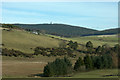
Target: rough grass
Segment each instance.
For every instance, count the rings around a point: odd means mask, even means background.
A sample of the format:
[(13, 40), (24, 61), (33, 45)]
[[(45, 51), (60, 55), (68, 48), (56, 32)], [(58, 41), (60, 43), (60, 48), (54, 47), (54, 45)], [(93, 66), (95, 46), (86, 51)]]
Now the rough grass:
[(118, 76), (105, 76), (108, 75), (117, 75), (118, 73), (118, 69), (104, 69), (102, 70), (97, 70), (86, 72), (81, 72), (77, 73), (73, 76), (71, 77), (76, 78), (118, 78)]
[(80, 43), (85, 44), (87, 44), (85, 43), (89, 41), (93, 42), (93, 43), (95, 47), (101, 45), (108, 44), (110, 46), (115, 46), (113, 45), (118, 44), (118, 37), (116, 36), (104, 37), (90, 36), (88, 37), (84, 37), (72, 38), (72, 40), (74, 40)]
[[(2, 62), (2, 77), (5, 78), (15, 77), (19, 78), (20, 77), (24, 77), (22, 78), (28, 77), (34, 74), (39, 74), (43, 73), (44, 66), (49, 62), (51, 62), (55, 60), (57, 58), (63, 58), (63, 56), (61, 57), (57, 56), (59, 57), (49, 57), (40, 55), (38, 56), (33, 57), (35, 58), (31, 58), (17, 57), (9, 57), (3, 56), (2, 59), (3, 59)], [(76, 59), (70, 58), (70, 59), (72, 62), (73, 63), (74, 63)]]
[(2, 34), (2, 39), (4, 45), (6, 45), (2, 47), (5, 48), (7, 48), (19, 50), (27, 53), (32, 53), (33, 51), (33, 50), (29, 48), (34, 48), (38, 46), (45, 47), (58, 47), (61, 42), (60, 40), (54, 39), (51, 38), (43, 35), (37, 35), (23, 31), (18, 30), (8, 31), (4, 31), (3, 29)]
[(5, 78), (15, 77), (19, 78), (22, 77), (23, 78), (31, 76), (32, 74), (36, 74), (44, 72), (43, 71), (44, 66), (46, 65), (48, 61), (52, 61), (55, 59), (51, 57), (52, 58), (49, 58), (41, 56), (34, 58), (32, 58), (28, 59), (30, 58), (16, 57), (18, 58), (14, 57), (7, 57), (3, 56), (2, 67), (2, 77)]
[(113, 35), (108, 35), (110, 36), (106, 35), (108, 36), (104, 35), (106, 36), (101, 35), (103, 36), (92, 36), (80, 37), (68, 38), (56, 36), (50, 35), (46, 35), (49, 36), (61, 39), (68, 40), (68, 41), (71, 40), (76, 41), (81, 44), (84, 44), (85, 46), (86, 42), (90, 41), (94, 44), (94, 48), (95, 47), (102, 45), (107, 44), (110, 46), (115, 46), (113, 45), (118, 44), (118, 36), (116, 35), (117, 36)]

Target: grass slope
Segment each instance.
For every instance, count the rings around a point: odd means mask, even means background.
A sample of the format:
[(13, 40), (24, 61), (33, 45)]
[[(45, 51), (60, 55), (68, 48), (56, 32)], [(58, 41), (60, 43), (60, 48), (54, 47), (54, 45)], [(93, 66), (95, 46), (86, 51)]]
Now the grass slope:
[(6, 45), (2, 47), (5, 48), (15, 49), (28, 53), (32, 53), (33, 51), (33, 50), (29, 48), (34, 48), (38, 46), (45, 47), (59, 47), (59, 45), (62, 41), (55, 39), (53, 39), (49, 37), (42, 35), (37, 35), (23, 31), (19, 30), (6, 31), (4, 29), (2, 32), (2, 39), (4, 45)]
[(94, 46), (96, 47), (100, 45), (108, 44), (110, 46), (115, 46), (113, 45), (118, 44), (118, 37), (114, 36), (108, 37), (102, 37), (94, 36), (90, 36), (88, 37), (83, 37), (71, 38), (73, 40), (78, 42), (82, 44), (87, 44), (85, 43), (89, 41), (93, 42)]
[(71, 40), (76, 41), (81, 44), (84, 44), (85, 46), (86, 42), (91, 41), (93, 41), (91, 42), (95, 45), (93, 46), (96, 47), (100, 45), (108, 44), (110, 46), (115, 46), (113, 45), (118, 44), (118, 36), (116, 35), (108, 35), (110, 36), (106, 35), (103, 35), (99, 36), (101, 35), (97, 36), (93, 36), (79, 37), (68, 38), (56, 36), (50, 35), (46, 35), (48, 36), (57, 38), (67, 40)]

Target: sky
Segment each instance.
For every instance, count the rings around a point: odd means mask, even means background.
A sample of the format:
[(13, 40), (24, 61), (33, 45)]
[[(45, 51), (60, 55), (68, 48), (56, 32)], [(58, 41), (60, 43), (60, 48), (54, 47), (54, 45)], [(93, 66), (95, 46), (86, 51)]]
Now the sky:
[(2, 5), (2, 23), (17, 23), (32, 24), (36, 24), (51, 23), (49, 22), (56, 23), (67, 24), (72, 25), (84, 27), (99, 30), (103, 30), (113, 28), (117, 28), (118, 26), (118, 3), (116, 2), (3, 2)]

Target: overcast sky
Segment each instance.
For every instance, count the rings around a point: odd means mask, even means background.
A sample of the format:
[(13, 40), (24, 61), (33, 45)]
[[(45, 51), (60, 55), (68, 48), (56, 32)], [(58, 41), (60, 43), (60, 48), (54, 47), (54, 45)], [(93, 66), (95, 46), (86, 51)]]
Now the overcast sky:
[(117, 28), (118, 26), (118, 3), (116, 2), (3, 2), (2, 5), (2, 22), (5, 23), (30, 23), (34, 24), (49, 23), (51, 22), (56, 23), (68, 24), (78, 26), (100, 30), (108, 29), (113, 28)]

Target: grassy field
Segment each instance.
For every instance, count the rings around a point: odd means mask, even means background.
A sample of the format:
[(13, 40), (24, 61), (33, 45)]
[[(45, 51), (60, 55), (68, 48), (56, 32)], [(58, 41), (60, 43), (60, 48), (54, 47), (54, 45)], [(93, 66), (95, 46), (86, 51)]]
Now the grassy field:
[(108, 75), (117, 75), (118, 74), (118, 70), (116, 69), (105, 69), (103, 70), (96, 70), (87, 72), (83, 72), (77, 73), (72, 77), (75, 78), (118, 78), (118, 76), (105, 76)]
[(108, 44), (110, 46), (115, 46), (113, 45), (118, 44), (118, 36), (116, 35), (111, 35), (107, 36), (107, 35), (96, 36), (92, 36), (80, 37), (68, 38), (56, 36), (50, 35), (46, 35), (49, 36), (61, 39), (68, 40), (69, 41), (70, 40), (75, 41), (81, 44), (84, 44), (85, 46), (86, 42), (91, 41), (94, 45), (94, 47), (96, 47), (100, 45)]
[(113, 45), (118, 44), (118, 37), (116, 36), (104, 37), (90, 36), (88, 37), (84, 37), (72, 38), (72, 40), (77, 41), (77, 42), (85, 44), (85, 43), (89, 41), (93, 42), (93, 43), (95, 47), (101, 45), (107, 44), (111, 46), (115, 46)]
[[(64, 58), (62, 57), (50, 57), (39, 55), (39, 56), (34, 57), (36, 58), (30, 58), (16, 57), (18, 58), (14, 57), (7, 57), (3, 56), (2, 66), (3, 68), (2, 69), (3, 73), (2, 71), (2, 75), (5, 79), (5, 77), (27, 77), (33, 74), (37, 74), (41, 73), (39, 74), (43, 73), (44, 66), (49, 62), (51, 62), (55, 60), (57, 58)], [(76, 59), (72, 58), (69, 59), (73, 62), (71, 63), (74, 63)]]
[[(3, 77), (27, 77), (32, 74), (34, 74), (43, 73), (43, 69), (45, 65), (49, 62), (51, 62), (55, 60), (57, 58), (64, 58), (64, 56), (53, 56), (49, 57), (40, 55), (36, 56), (33, 57), (35, 58), (31, 58), (17, 57), (13, 57), (3, 56), (2, 59), (2, 66), (3, 74), (2, 72)], [(68, 57), (72, 63), (74, 67), (75, 60), (76, 61), (80, 55), (81, 57), (85, 55), (81, 53), (82, 54), (78, 53), (74, 53), (78, 56), (75, 58)]]
[(2, 33), (2, 41), (5, 46), (3, 46), (3, 48), (7, 48), (19, 50), (27, 53), (32, 53), (33, 51), (33, 50), (29, 48), (34, 48), (39, 46), (44, 47), (59, 47), (59, 44), (63, 42), (62, 41), (54, 39), (51, 38), (43, 35), (37, 35), (27, 32), (18, 30), (6, 31), (3, 30)]
[[(51, 62), (57, 58), (58, 57), (49, 57), (49, 58), (46, 56), (40, 56), (42, 55), (38, 56), (34, 58), (29, 58), (17, 57), (19, 58), (13, 57), (5, 57), (4, 55), (2, 65), (3, 69), (2, 67), (3, 73), (2, 71), (3, 78), (11, 78), (9, 77), (14, 78), (14, 77), (21, 78), (27, 78), (32, 76), (30, 75), (38, 74), (42, 74), (43, 72), (44, 66), (48, 63), (46, 62)], [(105, 75), (115, 75), (118, 74), (118, 70), (116, 69), (107, 69), (105, 70), (97, 70), (86, 72), (82, 72), (76, 73), (71, 77), (70, 78), (117, 78), (117, 76), (108, 77), (108, 76), (105, 77)], [(72, 61), (73, 65), (74, 63), (77, 58), (68, 58)], [(60, 57), (58, 58), (62, 58), (64, 57)]]
[[(2, 77), (5, 78), (15, 77), (20, 78), (21, 77), (25, 78), (33, 74), (36, 74), (44, 72), (43, 71), (44, 66), (48, 63), (47, 62), (48, 58), (47, 60), (44, 56), (44, 59), (41, 57), (43, 60), (42, 61), (37, 58), (33, 59), (23, 58), (7, 57), (3, 57), (2, 68)], [(50, 57), (49, 59), (51, 61)]]

